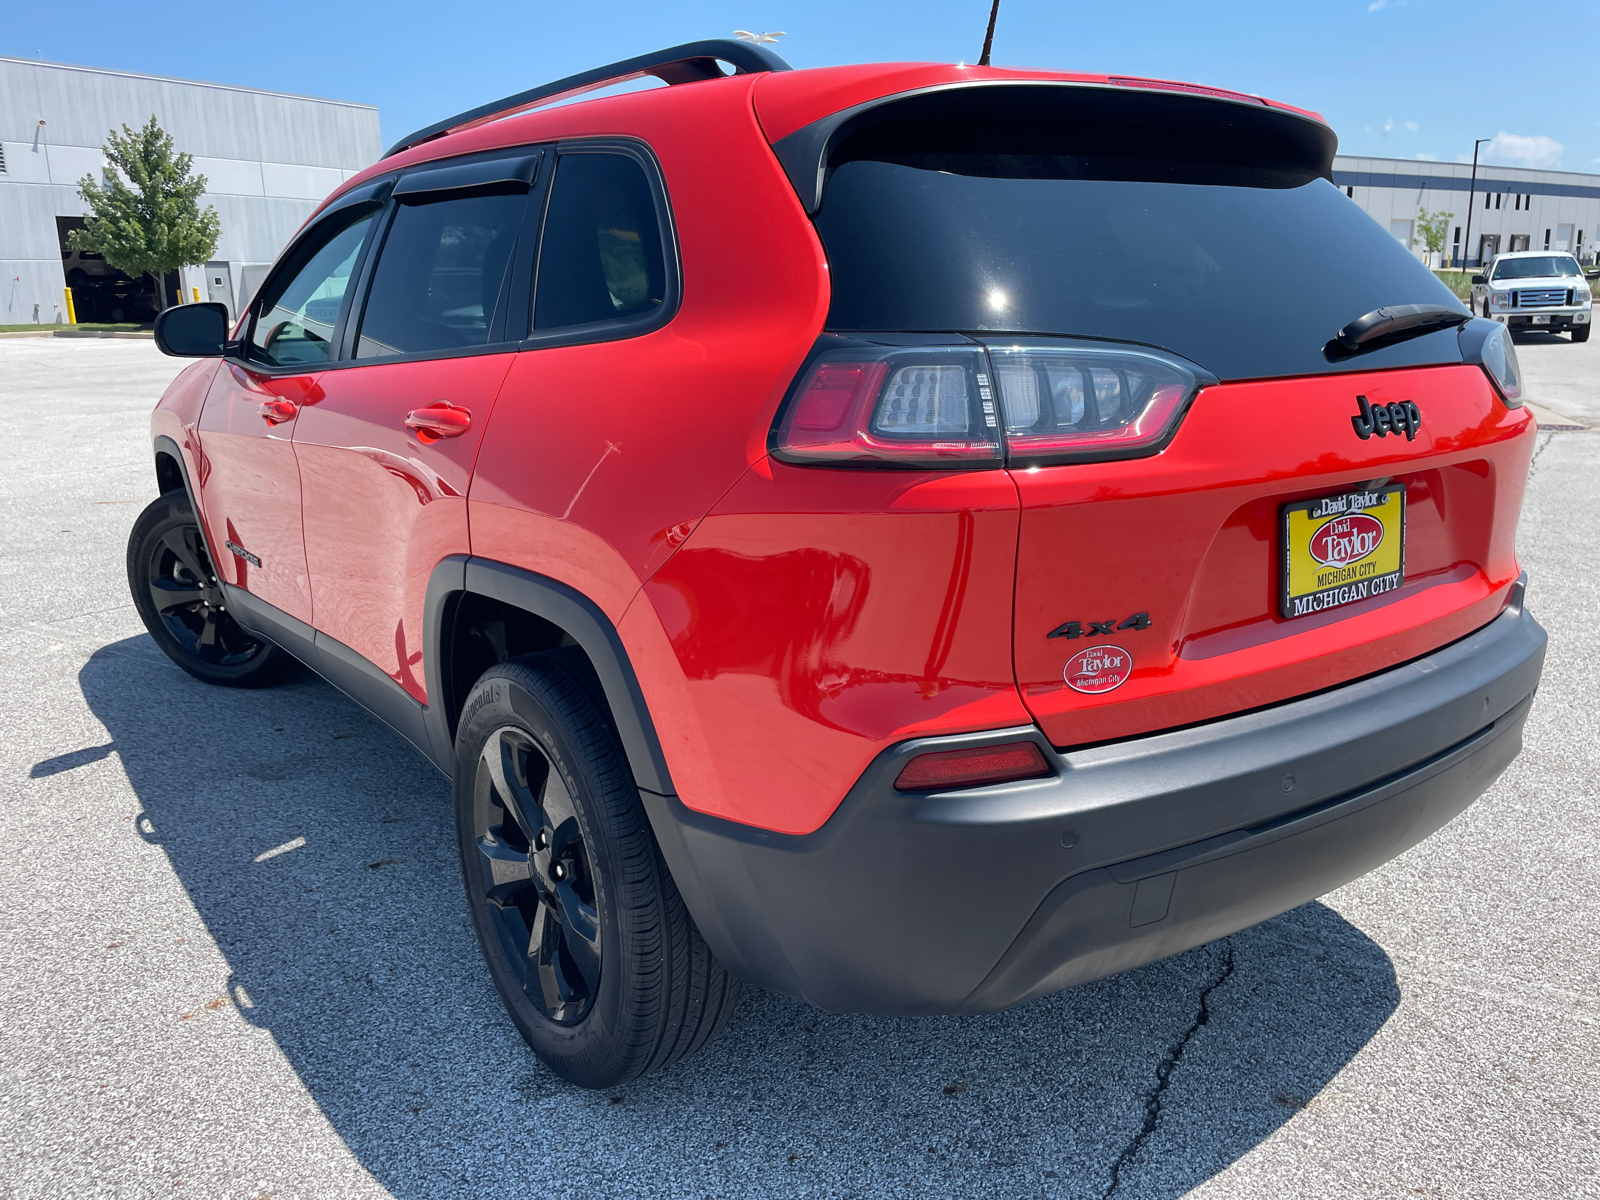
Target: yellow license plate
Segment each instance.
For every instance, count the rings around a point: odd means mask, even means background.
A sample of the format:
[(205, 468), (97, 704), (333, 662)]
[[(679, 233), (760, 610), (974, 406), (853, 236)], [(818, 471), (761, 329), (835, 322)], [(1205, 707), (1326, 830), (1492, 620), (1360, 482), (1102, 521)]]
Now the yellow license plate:
[(1405, 491), (1403, 485), (1391, 484), (1378, 488), (1349, 492), (1286, 505), (1282, 510), (1282, 565), (1279, 613), (1286, 618), (1296, 618), (1369, 599), (1400, 588), (1404, 577)]

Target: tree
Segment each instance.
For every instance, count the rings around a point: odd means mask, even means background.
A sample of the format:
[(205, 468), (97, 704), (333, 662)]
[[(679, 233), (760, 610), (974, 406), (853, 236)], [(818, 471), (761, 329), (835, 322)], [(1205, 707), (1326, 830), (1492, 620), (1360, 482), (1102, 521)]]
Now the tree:
[(136, 131), (123, 124), (121, 133), (111, 129), (104, 150), (111, 168), (99, 184), (88, 174), (79, 181), (79, 194), (92, 212), (84, 228), (70, 233), (69, 247), (99, 253), (113, 267), (132, 277), (147, 275), (155, 282), (159, 309), (167, 306), (161, 277), (182, 266), (203, 263), (214, 255), (221, 225), (213, 206), (201, 211), (198, 202), (208, 183), (204, 176), (191, 175), (192, 155), (174, 152), (174, 143), (153, 114), (148, 123)]
[(1430, 213), (1426, 210), (1419, 210), (1417, 222), (1417, 231), (1423, 240), (1429, 253), (1442, 253), (1445, 247), (1450, 222), (1455, 214), (1442, 211)]

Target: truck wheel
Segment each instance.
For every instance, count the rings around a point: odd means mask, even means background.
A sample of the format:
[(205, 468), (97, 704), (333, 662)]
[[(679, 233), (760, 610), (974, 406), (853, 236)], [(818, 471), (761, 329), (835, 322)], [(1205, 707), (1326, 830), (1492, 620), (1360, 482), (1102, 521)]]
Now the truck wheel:
[(1571, 338), (1574, 343), (1582, 343), (1588, 341), (1591, 326), (1587, 325), (1573, 326), (1571, 330)]
[(134, 605), (154, 642), (181, 668), (204, 682), (232, 687), (264, 687), (278, 682), (297, 667), (297, 661), (285, 651), (245, 631), (225, 609), (225, 600), (187, 494), (180, 490), (167, 492), (147, 506), (134, 523), (127, 547), (128, 579)]
[(723, 1029), (736, 1003), (740, 983), (711, 955), (683, 904), (654, 839), (615, 729), (583, 681), (590, 673), (579, 651), (568, 649), (531, 654), (499, 664), (480, 677), (463, 704), (464, 719), (457, 733), (454, 790), (457, 841), (469, 909), (491, 977), (515, 1026), (538, 1056), (562, 1078), (589, 1089), (616, 1086), (696, 1052)]

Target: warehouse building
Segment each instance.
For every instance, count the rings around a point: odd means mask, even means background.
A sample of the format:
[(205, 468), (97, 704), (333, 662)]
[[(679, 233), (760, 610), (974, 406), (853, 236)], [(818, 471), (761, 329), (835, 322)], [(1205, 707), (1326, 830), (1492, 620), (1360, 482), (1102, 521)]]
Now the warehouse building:
[(99, 178), (105, 164), (101, 148), (109, 130), (144, 125), (153, 114), (209, 184), (202, 204), (216, 208), (222, 229), (214, 260), (167, 276), (167, 301), (207, 299), (223, 302), (234, 313), (253, 291), (278, 252), (323, 197), (381, 155), (378, 114), (372, 106), (0, 56), (0, 325), (66, 321), (69, 282), (79, 320), (149, 320), (156, 309), (154, 287), (147, 279), (130, 280), (96, 257), (66, 249), (66, 236), (88, 212), (76, 189), (85, 174)]
[(1521, 250), (1569, 251), (1586, 263), (1593, 263), (1600, 238), (1600, 175), (1561, 171), (1479, 165), (1474, 189), (1471, 165), (1342, 155), (1334, 158), (1334, 183), (1401, 241), (1421, 255), (1425, 249), (1417, 224), (1420, 212), (1451, 214), (1445, 254), (1429, 265), (1482, 266), (1500, 253)]

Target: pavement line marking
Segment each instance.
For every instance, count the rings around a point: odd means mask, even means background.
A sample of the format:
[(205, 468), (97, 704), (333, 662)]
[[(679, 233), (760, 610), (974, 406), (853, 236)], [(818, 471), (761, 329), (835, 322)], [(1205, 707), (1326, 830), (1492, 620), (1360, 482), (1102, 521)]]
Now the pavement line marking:
[(266, 851), (256, 856), (253, 861), (259, 863), (301, 847), (306, 844), (306, 838), (301, 836)]

